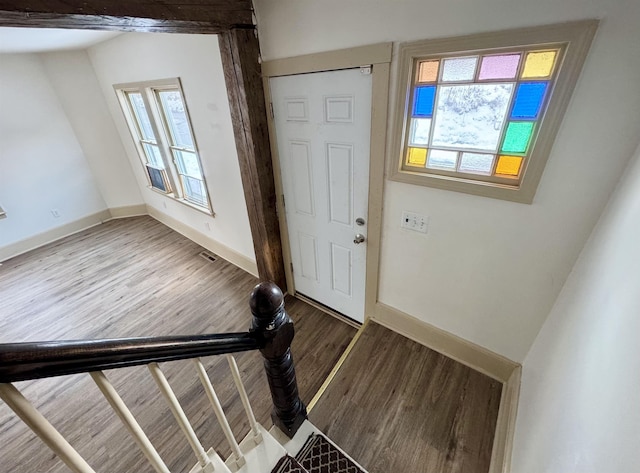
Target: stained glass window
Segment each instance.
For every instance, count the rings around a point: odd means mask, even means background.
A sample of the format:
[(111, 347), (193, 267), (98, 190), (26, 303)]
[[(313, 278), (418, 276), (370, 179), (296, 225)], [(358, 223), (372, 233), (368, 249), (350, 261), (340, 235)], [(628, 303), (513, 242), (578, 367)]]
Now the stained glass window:
[(545, 169), (553, 144), (598, 26), (597, 19), (545, 26), (489, 32), (464, 36), (418, 40), (400, 44), (396, 55), (399, 72), (395, 85), (395, 106), (392, 138), (393, 160), (389, 164), (389, 180), (524, 203), (532, 203)]
[(497, 53), (490, 52), (456, 57), (431, 57), (415, 60), (414, 81), (410, 98), (411, 112), (407, 117), (405, 144), (406, 148), (404, 166), (408, 169), (431, 173), (508, 183), (519, 179), (525, 169), (531, 147), (548, 99), (556, 72), (558, 50), (523, 48)]

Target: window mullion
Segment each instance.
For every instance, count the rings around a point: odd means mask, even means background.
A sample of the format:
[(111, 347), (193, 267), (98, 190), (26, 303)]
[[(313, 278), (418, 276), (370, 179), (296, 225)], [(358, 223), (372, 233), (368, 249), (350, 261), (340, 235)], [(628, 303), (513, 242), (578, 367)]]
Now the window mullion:
[(169, 148), (164, 130), (161, 126), (161, 117), (157, 114), (159, 113), (155, 102), (153, 99), (153, 90), (149, 86), (141, 90), (144, 103), (149, 115), (151, 125), (157, 142), (152, 144), (157, 146), (166, 170), (167, 178), (170, 183), (174, 193), (179, 193), (177, 196), (182, 197), (182, 189), (174, 160), (173, 155)]

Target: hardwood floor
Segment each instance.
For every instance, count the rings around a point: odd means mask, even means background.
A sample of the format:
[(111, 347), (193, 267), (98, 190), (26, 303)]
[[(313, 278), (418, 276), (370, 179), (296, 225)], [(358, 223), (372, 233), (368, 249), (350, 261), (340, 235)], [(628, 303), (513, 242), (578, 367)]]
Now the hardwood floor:
[[(248, 296), (257, 279), (220, 258), (212, 263), (197, 255), (202, 248), (149, 217), (135, 217), (106, 223), (10, 260), (0, 266), (0, 342), (193, 334), (247, 330), (250, 321)], [(106, 473), (151, 472), (151, 468), (87, 374), (16, 383), (16, 385), (97, 471)], [(296, 299), (288, 298), (285, 306), (295, 322), (296, 334), (292, 347), (301, 397), (306, 402), (310, 401), (355, 333), (355, 329)], [(173, 472), (186, 472), (197, 462), (145, 367), (108, 370), (107, 375)], [(0, 473), (69, 472), (51, 451), (0, 401)], [(213, 447), (225, 456), (230, 453), (191, 362), (181, 361), (161, 364), (165, 373), (201, 441), (206, 448)], [(203, 360), (236, 436), (241, 438), (249, 430), (224, 357), (211, 357)], [(250, 352), (237, 355), (238, 364), (258, 421), (270, 426), (271, 402), (260, 353)]]
[[(109, 222), (3, 263), (0, 267), (0, 342), (192, 334), (246, 330), (250, 322), (248, 296), (257, 279), (220, 258), (212, 263), (197, 255), (202, 248), (147, 216)], [(310, 414), (312, 421), (372, 473), (484, 473), (488, 470), (502, 384), (371, 322)], [(153, 471), (88, 375), (76, 375), (15, 384), (99, 473), (145, 473)], [(354, 335), (353, 328), (299, 300), (288, 298), (285, 304), (297, 327), (293, 349), (301, 398), (309, 403)], [(107, 375), (154, 444), (172, 472), (186, 472), (197, 462), (145, 367), (110, 370)], [(69, 472), (41, 441), (0, 401), (0, 404), (0, 473)], [(213, 447), (225, 457), (230, 453), (190, 361), (181, 361), (161, 365), (205, 448)], [(237, 438), (249, 430), (224, 357), (211, 357), (203, 360)], [(270, 426), (271, 402), (259, 352), (237, 354), (238, 364), (258, 421)]]
[(311, 421), (371, 473), (405, 472), (410, 473), (488, 473), (502, 387), (501, 383), (374, 323), (368, 323), (346, 360), (309, 415)]

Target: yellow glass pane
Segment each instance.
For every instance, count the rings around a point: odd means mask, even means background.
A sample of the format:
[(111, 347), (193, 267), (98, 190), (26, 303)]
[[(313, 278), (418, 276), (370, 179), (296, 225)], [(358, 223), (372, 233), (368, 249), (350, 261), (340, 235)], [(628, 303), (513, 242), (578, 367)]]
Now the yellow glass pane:
[(543, 52), (531, 52), (527, 54), (524, 69), (522, 74), (522, 78), (539, 78), (548, 77), (552, 72), (556, 55), (556, 51), (545, 51)]
[(420, 166), (424, 167), (426, 165), (427, 149), (423, 148), (417, 148), (409, 147), (407, 155), (407, 164), (413, 166)]
[(522, 157), (501, 155), (498, 160), (496, 171), (496, 175), (513, 176), (518, 176), (523, 159)]
[(419, 64), (418, 82), (436, 82), (438, 74), (439, 60), (433, 61), (424, 61)]

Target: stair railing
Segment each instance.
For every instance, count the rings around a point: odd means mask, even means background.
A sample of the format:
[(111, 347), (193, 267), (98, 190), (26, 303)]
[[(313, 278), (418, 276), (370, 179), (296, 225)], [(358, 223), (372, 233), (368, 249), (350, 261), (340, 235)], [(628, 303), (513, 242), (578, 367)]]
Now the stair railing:
[(21, 393), (11, 382), (30, 380), (71, 374), (88, 373), (157, 473), (169, 473), (169, 469), (102, 370), (142, 365), (146, 365), (195, 455), (201, 472), (207, 473), (215, 471), (214, 459), (216, 455), (202, 446), (158, 363), (186, 359), (192, 359), (201, 382), (233, 454), (227, 461), (236, 470), (243, 466), (245, 461), (200, 357), (226, 354), (234, 381), (250, 424), (250, 434), (257, 445), (262, 441), (262, 434), (252, 410), (234, 358), (229, 354), (256, 349), (262, 353), (273, 404), (272, 419), (275, 425), (291, 438), (306, 418), (306, 409), (299, 396), (294, 366), (290, 348), (294, 333), (293, 322), (285, 310), (283, 294), (274, 283), (265, 282), (257, 285), (250, 294), (250, 307), (253, 318), (249, 332), (202, 335), (20, 343), (0, 344), (0, 397), (60, 458), (75, 473), (95, 473), (85, 460)]

